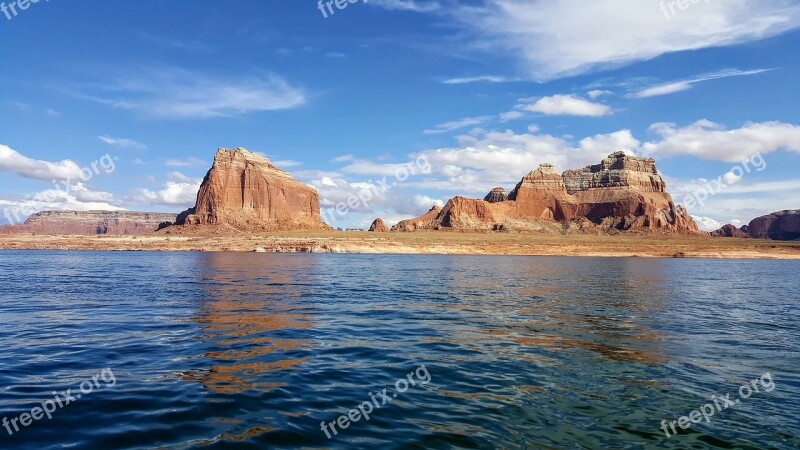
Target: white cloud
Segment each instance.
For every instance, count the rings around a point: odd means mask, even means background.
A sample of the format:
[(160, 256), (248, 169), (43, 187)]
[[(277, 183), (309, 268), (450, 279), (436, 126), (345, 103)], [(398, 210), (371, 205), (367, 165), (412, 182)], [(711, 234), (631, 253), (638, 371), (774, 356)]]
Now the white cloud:
[(441, 9), (441, 5), (436, 1), (399, 0), (371, 0), (367, 3), (370, 5), (376, 5), (389, 10), (393, 10), (410, 11), (424, 13), (437, 11)]
[(594, 90), (587, 92), (587, 94), (591, 99), (596, 99), (600, 97), (605, 96), (612, 95), (613, 93), (612, 91), (606, 90)]
[(515, 79), (502, 76), (486, 75), (482, 76), (469, 77), (453, 78), (447, 79), (441, 82), (447, 84), (452, 84), (456, 85), (461, 84), (466, 84), (483, 82), (490, 83), (502, 83), (514, 81), (519, 81)]
[(715, 231), (721, 228), (724, 224), (712, 218), (708, 217), (704, 217), (692, 215), (693, 218), (697, 224), (700, 229), (706, 231)]
[(116, 138), (106, 135), (97, 136), (98, 140), (99, 140), (109, 145), (120, 148), (146, 149), (145, 145), (134, 140), (123, 138)]
[(306, 103), (304, 91), (291, 85), (285, 79), (273, 74), (236, 78), (224, 78), (173, 67), (155, 67), (109, 74), (100, 82), (79, 87), (73, 92), (79, 97), (121, 109), (136, 111), (144, 115), (170, 119), (227, 117), (251, 113), (296, 108)]
[(138, 205), (145, 205), (152, 206), (159, 205), (175, 207), (185, 209), (195, 205), (199, 188), (202, 182), (202, 179), (192, 179), (185, 177), (175, 171), (171, 176), (172, 181), (167, 181), (164, 185), (163, 189), (156, 191), (149, 190), (144, 188), (135, 190), (133, 194), (126, 199), (126, 202)]
[(601, 117), (612, 113), (611, 108), (606, 105), (589, 101), (572, 95), (553, 95), (555, 96), (544, 97), (529, 105), (522, 106), (522, 110), (540, 113), (547, 115)]
[(480, 116), (478, 117), (473, 117), (447, 122), (437, 125), (432, 129), (426, 130), (422, 133), (428, 135), (435, 134), (442, 134), (458, 130), (464, 128), (483, 124), (492, 119), (492, 116)]
[(671, 123), (655, 123), (649, 128), (660, 136), (662, 140), (644, 143), (641, 150), (645, 155), (660, 159), (667, 157), (681, 155), (690, 155), (704, 159), (732, 162), (739, 162), (759, 154), (764, 155), (782, 149), (800, 152), (800, 126), (779, 122), (749, 123), (738, 129), (728, 130), (722, 125), (706, 120), (701, 120), (681, 129)]
[(691, 79), (684, 80), (648, 87), (630, 95), (631, 98), (647, 98), (672, 94), (685, 91), (691, 89), (694, 84), (706, 81), (739, 76), (747, 76), (754, 75), (770, 71), (775, 69), (758, 69), (745, 71), (739, 70), (727, 70), (704, 75)]
[(456, 6), (452, 11), (458, 21), (474, 34), (475, 45), (489, 51), (499, 50), (513, 54), (522, 64), (525, 71), (535, 80), (546, 80), (584, 73), (651, 59), (669, 53), (732, 45), (762, 39), (796, 28), (800, 25), (800, 5), (788, 0), (734, 0), (701, 2), (673, 17), (667, 18), (660, 7), (671, 2), (628, 0), (488, 0), (482, 8), (469, 5)]
[(166, 167), (203, 167), (208, 165), (207, 161), (194, 157), (189, 157), (184, 159), (170, 159), (165, 162)]
[(61, 181), (70, 179), (75, 180), (81, 178), (81, 167), (73, 161), (69, 160), (65, 160), (58, 162), (52, 162), (34, 159), (27, 157), (5, 145), (0, 144), (0, 172), (10, 172), (26, 178), (46, 181), (50, 182), (54, 180)]

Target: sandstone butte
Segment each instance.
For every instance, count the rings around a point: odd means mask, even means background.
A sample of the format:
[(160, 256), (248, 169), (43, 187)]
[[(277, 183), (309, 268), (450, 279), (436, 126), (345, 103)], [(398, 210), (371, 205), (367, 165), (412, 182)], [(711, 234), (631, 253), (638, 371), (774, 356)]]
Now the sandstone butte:
[(31, 215), (23, 225), (0, 227), (0, 234), (16, 234), (23, 233), (43, 235), (142, 235), (154, 233), (158, 230), (172, 225), (176, 218), (176, 214), (117, 211), (44, 211)]
[(179, 214), (176, 224), (186, 227), (220, 226), (245, 231), (316, 229), (327, 228), (321, 221), (318, 194), (316, 190), (298, 181), (287, 172), (276, 167), (267, 158), (242, 148), (232, 149), (220, 148), (215, 156), (213, 164), (200, 186), (195, 207)]
[(495, 188), (482, 200), (454, 197), (442, 208), (435, 207), (423, 216), (398, 223), (391, 230), (402, 231), (452, 229), (474, 230), (572, 232), (594, 233), (624, 231), (655, 231), (677, 233), (698, 233), (697, 225), (684, 209), (676, 207), (666, 189), (666, 183), (658, 172), (654, 160), (629, 156), (622, 152), (615, 152), (598, 164), (558, 174), (550, 164), (544, 164), (524, 177), (506, 197), (504, 188)]
[(371, 232), (376, 232), (380, 233), (389, 232), (390, 230), (381, 218), (377, 218), (371, 225), (368, 231)]

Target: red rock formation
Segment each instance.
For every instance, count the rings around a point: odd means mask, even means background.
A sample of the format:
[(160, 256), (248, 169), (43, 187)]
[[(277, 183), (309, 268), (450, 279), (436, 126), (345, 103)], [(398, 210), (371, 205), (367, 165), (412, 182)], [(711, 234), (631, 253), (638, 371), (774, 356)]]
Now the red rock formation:
[(391, 230), (385, 224), (383, 220), (381, 218), (377, 218), (372, 224), (369, 229), (369, 232), (377, 232), (381, 233), (385, 232), (389, 232)]
[(718, 230), (710, 233), (712, 237), (740, 238), (746, 238), (750, 237), (748, 233), (742, 230), (731, 224), (727, 224)]
[(204, 179), (199, 191), (195, 207), (181, 214), (178, 220), (179, 225), (227, 225), (239, 230), (262, 229), (270, 230), (324, 228), (320, 218), (319, 200), (317, 191), (293, 178), (289, 173), (277, 168), (266, 158), (241, 148), (231, 150), (222, 148), (218, 150), (212, 167)]
[(434, 223), (441, 209), (438, 205), (434, 205), (427, 213), (417, 218), (402, 221), (391, 228), (391, 231), (414, 231), (418, 229), (433, 229), (437, 227)]
[(30, 216), (23, 225), (2, 227), (0, 233), (6, 234), (23, 233), (28, 233), (52, 235), (140, 235), (152, 233), (175, 222), (177, 214), (161, 213), (149, 213), (118, 211), (43, 211)]
[(784, 240), (796, 240), (800, 239), (800, 210), (785, 210), (757, 218), (750, 222), (747, 228), (747, 232), (751, 237), (761, 239)]
[(656, 168), (654, 160), (629, 156), (617, 151), (599, 164), (558, 174), (550, 164), (544, 164), (524, 177), (508, 196), (508, 201), (494, 202), (457, 197), (449, 201), (435, 218), (430, 217), (431, 213), (412, 221), (415, 227), (404, 227), (403, 232), (421, 228), (496, 229), (521, 228), (551, 230), (553, 221), (564, 224), (567, 231), (576, 230), (589, 232), (587, 223), (591, 222), (603, 231), (618, 230), (639, 230), (689, 233), (698, 231), (697, 225), (685, 210), (676, 207), (666, 190), (666, 185)]

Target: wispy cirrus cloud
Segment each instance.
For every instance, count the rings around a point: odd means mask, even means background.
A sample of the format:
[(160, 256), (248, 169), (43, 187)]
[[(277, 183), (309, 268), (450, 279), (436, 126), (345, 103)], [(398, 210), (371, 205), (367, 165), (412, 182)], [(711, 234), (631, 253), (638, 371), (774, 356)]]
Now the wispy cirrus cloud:
[(484, 75), (482, 76), (466, 77), (456, 78), (452, 78), (446, 79), (441, 82), (444, 84), (449, 84), (453, 85), (464, 84), (479, 83), (483, 82), (488, 83), (504, 83), (508, 82), (519, 81), (518, 79), (501, 76), (489, 75)]
[(730, 69), (703, 75), (690, 79), (675, 81), (648, 87), (640, 90), (629, 95), (629, 97), (640, 99), (666, 95), (686, 91), (692, 89), (693, 85), (702, 82), (732, 77), (747, 76), (755, 75), (771, 71), (776, 69), (764, 69), (746, 70)]
[(378, 6), (390, 10), (410, 11), (423, 13), (439, 11), (442, 7), (438, 1), (401, 0), (370, 0), (368, 4)]
[(153, 67), (127, 71), (112, 70), (100, 81), (77, 86), (70, 91), (78, 97), (119, 109), (135, 111), (143, 115), (169, 119), (229, 117), (251, 113), (295, 108), (307, 103), (304, 90), (293, 86), (280, 76), (270, 73), (247, 77), (225, 77), (173, 67)]
[(208, 163), (200, 158), (193, 157), (189, 157), (184, 159), (169, 159), (164, 163), (168, 167), (204, 167), (208, 165)]
[(442, 134), (473, 126), (477, 126), (485, 123), (493, 118), (493, 116), (481, 116), (477, 117), (471, 117), (453, 121), (446, 122), (438, 125), (431, 129), (426, 130), (422, 133), (428, 135), (438, 134)]
[(670, 53), (733, 45), (763, 39), (800, 27), (800, 4), (786, 0), (762, 0), (758, 2), (735, 0), (704, 2), (668, 20), (660, 10), (658, 1), (626, 0), (596, 0), (589, 2), (578, 0), (486, 0), (481, 6), (460, 5), (447, 9), (473, 36), (474, 46), (488, 51), (508, 53), (520, 62), (523, 70), (531, 79), (543, 81), (591, 72), (647, 60)]
[(98, 140), (112, 146), (124, 149), (146, 149), (146, 145), (131, 139), (123, 138), (117, 138), (106, 135), (100, 135), (102, 136), (97, 136)]

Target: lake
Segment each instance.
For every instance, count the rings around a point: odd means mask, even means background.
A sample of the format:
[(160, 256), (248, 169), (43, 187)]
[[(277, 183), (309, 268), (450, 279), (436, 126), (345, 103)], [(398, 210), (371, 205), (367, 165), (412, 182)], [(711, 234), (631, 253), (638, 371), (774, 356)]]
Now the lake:
[(800, 449), (800, 262), (664, 259), (234, 254), (221, 253), (47, 252), (0, 252), (0, 449), (286, 448), (385, 449), (418, 448), (600, 449), (669, 448)]

